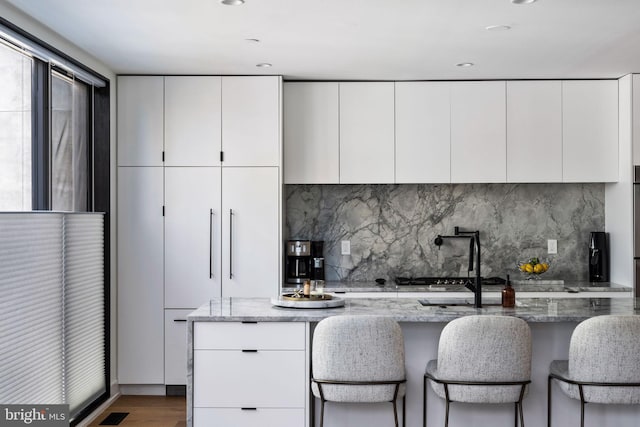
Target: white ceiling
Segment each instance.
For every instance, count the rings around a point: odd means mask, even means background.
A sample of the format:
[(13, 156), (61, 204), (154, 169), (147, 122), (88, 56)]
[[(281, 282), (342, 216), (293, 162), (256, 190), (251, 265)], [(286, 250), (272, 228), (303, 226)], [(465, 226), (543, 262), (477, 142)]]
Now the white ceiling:
[[(529, 5), (516, 5), (507, 0), (250, 0), (240, 6), (224, 6), (217, 0), (5, 0), (102, 61), (119, 74), (277, 74), (289, 79), (342, 80), (408, 80), (550, 78), (616, 78), (631, 72), (640, 72), (640, 0), (541, 0)], [(510, 25), (509, 31), (486, 31), (489, 25)], [(455, 67), (460, 62), (473, 62), (476, 66), (468, 68)], [(262, 62), (273, 63), (269, 69), (255, 67)], [(260, 39), (259, 43), (248, 42), (248, 38)]]

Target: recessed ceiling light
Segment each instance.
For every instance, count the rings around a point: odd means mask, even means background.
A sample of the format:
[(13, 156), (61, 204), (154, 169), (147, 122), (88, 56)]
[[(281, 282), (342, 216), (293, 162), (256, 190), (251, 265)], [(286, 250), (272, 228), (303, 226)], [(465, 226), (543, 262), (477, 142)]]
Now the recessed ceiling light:
[(260, 63), (256, 65), (256, 67), (263, 68), (267, 68), (272, 67), (272, 64), (270, 63)]
[(511, 26), (505, 25), (491, 25), (484, 28), (489, 31), (499, 31), (510, 30), (511, 28)]
[(244, 4), (245, 2), (245, 0), (220, 0), (221, 3), (225, 5), (235, 6)]
[(510, 1), (514, 4), (530, 4), (536, 1), (537, 0), (512, 0)]
[(461, 67), (470, 67), (474, 66), (474, 63), (468, 62), (462, 62), (464, 63), (460, 63), (456, 64), (456, 66)]
[(252, 38), (246, 38), (245, 41), (252, 43), (259, 43), (260, 41), (260, 39)]

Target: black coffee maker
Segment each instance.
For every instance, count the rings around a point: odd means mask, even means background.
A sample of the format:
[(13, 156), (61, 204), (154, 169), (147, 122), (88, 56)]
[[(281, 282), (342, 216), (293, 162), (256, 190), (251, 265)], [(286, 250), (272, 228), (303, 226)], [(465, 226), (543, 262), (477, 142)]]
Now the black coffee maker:
[(609, 256), (608, 233), (604, 232), (591, 232), (590, 236), (589, 251), (589, 282), (605, 282), (609, 281)]
[(311, 279), (311, 241), (307, 240), (291, 240), (286, 242), (286, 259), (285, 257), (286, 282), (292, 284), (302, 284), (306, 280)]

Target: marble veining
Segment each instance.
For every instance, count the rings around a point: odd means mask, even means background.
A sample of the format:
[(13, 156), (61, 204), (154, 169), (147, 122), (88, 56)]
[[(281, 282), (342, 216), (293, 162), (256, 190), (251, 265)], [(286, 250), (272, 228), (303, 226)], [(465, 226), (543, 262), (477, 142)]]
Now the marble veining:
[(226, 298), (214, 300), (188, 315), (188, 322), (201, 321), (270, 321), (317, 322), (329, 316), (343, 314), (369, 314), (390, 316), (400, 322), (447, 322), (459, 317), (474, 314), (498, 314), (515, 316), (530, 322), (578, 322), (598, 315), (615, 314), (639, 314), (638, 300), (633, 298), (526, 298), (518, 299), (516, 308), (503, 308), (499, 306), (488, 306), (478, 309), (472, 306), (448, 306), (444, 308), (437, 306), (424, 306), (419, 303), (417, 298), (370, 298), (346, 299), (344, 307), (325, 309), (308, 309), (284, 308), (273, 306), (268, 298)]
[[(543, 277), (547, 279), (588, 280), (588, 240), (590, 231), (604, 231), (604, 184), (455, 184), (449, 185), (404, 184), (400, 185), (286, 185), (286, 239), (325, 240), (325, 275), (328, 281), (372, 281), (378, 278), (433, 276), (467, 276), (469, 246), (466, 240), (457, 241), (449, 240), (439, 249), (433, 242), (438, 234), (452, 234), (454, 226), (480, 231), (482, 247), (482, 274), (486, 277), (511, 275), (515, 278), (522, 278), (516, 268), (516, 262), (535, 256), (549, 260), (551, 267)], [(558, 255), (547, 255), (547, 239), (558, 239)], [(340, 255), (340, 240), (351, 240), (351, 255)]]

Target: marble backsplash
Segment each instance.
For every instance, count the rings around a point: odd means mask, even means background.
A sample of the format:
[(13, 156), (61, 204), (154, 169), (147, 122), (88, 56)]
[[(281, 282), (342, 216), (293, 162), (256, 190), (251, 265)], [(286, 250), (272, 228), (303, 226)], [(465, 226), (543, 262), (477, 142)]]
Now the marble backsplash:
[[(326, 280), (369, 281), (379, 278), (390, 280), (397, 276), (413, 277), (426, 276), (467, 276), (469, 244), (466, 239), (446, 240), (440, 248), (433, 243), (436, 236), (453, 234), (454, 225), (466, 230), (479, 230), (482, 249), (482, 273), (484, 277), (512, 275), (513, 279), (523, 279), (516, 267), (516, 262), (535, 256), (549, 261), (551, 266), (541, 279), (588, 280), (588, 243), (590, 231), (604, 231), (604, 184), (459, 184), (443, 185), (421, 184), (395, 185), (286, 185), (286, 239), (324, 240)], [(547, 239), (558, 239), (558, 255), (547, 255)], [(351, 255), (340, 255), (341, 240), (350, 240)]]

